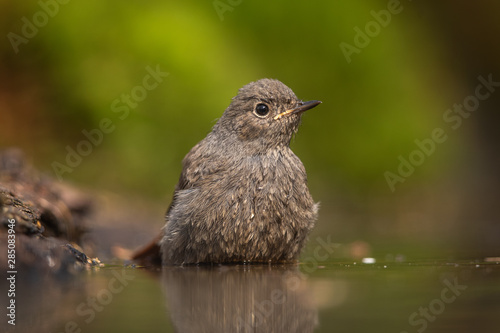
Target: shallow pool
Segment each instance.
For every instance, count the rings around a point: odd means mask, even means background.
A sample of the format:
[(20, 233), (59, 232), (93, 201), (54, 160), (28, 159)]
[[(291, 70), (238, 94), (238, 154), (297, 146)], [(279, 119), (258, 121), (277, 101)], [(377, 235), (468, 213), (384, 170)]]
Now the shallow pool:
[(313, 266), (305, 263), (291, 266), (256, 266), (246, 265), (230, 266), (166, 267), (162, 269), (151, 269), (118, 265), (108, 265), (102, 268), (89, 270), (76, 275), (52, 277), (32, 275), (28, 271), (21, 274), (18, 282), (16, 326), (6, 325), (7, 332), (237, 332), (500, 332), (500, 264), (496, 262), (473, 261), (461, 262), (428, 261), (422, 262), (379, 262), (371, 263), (334, 261)]

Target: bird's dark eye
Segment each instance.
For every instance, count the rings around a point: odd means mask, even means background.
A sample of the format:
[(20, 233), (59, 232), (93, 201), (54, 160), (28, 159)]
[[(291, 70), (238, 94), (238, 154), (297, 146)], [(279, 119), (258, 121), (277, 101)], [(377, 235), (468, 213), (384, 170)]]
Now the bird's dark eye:
[(259, 117), (264, 117), (268, 115), (270, 111), (268, 105), (261, 103), (259, 104), (257, 104), (255, 108), (254, 113), (255, 114)]

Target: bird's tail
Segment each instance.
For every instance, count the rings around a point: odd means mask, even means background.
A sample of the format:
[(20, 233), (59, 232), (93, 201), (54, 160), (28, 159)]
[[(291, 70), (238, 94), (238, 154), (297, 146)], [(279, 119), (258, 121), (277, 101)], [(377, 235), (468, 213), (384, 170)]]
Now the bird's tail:
[(151, 242), (134, 252), (131, 257), (131, 260), (135, 261), (145, 266), (149, 266), (153, 265), (156, 266), (160, 266), (162, 262), (160, 249), (160, 245), (159, 243), (163, 235), (160, 234), (154, 238)]

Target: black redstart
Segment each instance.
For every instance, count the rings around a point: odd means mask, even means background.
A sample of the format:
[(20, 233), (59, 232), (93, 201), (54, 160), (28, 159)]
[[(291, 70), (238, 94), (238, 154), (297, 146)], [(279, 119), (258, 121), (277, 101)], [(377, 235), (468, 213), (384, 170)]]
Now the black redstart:
[[(166, 215), (166, 223), (154, 246), (159, 246), (163, 265), (210, 263), (247, 263), (292, 262), (297, 260), (307, 236), (313, 227), (317, 218), (318, 204), (314, 203), (308, 189), (306, 172), (302, 163), (289, 147), (293, 135), (297, 132), (303, 112), (319, 105), (320, 101), (303, 102), (296, 97), (292, 90), (278, 80), (263, 79), (250, 83), (241, 88), (212, 130), (205, 138), (192, 148), (183, 161), (183, 169), (170, 206)], [(147, 251), (143, 250), (133, 257), (138, 259)]]

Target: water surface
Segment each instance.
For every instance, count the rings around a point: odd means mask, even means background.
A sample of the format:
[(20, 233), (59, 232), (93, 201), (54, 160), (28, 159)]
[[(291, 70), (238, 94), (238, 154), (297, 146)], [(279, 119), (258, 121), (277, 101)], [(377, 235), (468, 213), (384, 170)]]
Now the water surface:
[(44, 276), (24, 275), (19, 284), (17, 324), (14, 330), (8, 326), (8, 332), (272, 332), (500, 332), (500, 264), (496, 262), (470, 261), (462, 262), (428, 261), (424, 262), (378, 262), (371, 264), (352, 262), (324, 262), (319, 266), (306, 265), (276, 266), (211, 266), (165, 267), (161, 269), (148, 269), (118, 265), (85, 271), (75, 276), (62, 276), (55, 279)]

